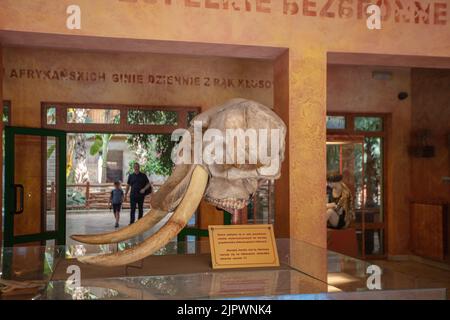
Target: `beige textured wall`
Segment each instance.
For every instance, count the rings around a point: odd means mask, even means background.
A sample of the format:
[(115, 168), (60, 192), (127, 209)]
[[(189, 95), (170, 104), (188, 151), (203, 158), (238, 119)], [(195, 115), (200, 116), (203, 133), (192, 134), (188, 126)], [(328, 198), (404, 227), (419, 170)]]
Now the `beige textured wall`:
[[(183, 41), (221, 44), (267, 46), (289, 48), (289, 78), (287, 82), (289, 93), (289, 133), (290, 145), (289, 172), (290, 176), (288, 197), (282, 200), (289, 201), (291, 237), (325, 248), (326, 242), (325, 218), (323, 212), (323, 186), (325, 182), (325, 152), (326, 76), (327, 52), (343, 52), (450, 57), (448, 42), (450, 38), (447, 17), (441, 18), (443, 1), (433, 1), (429, 24), (419, 23), (396, 23), (393, 11), (381, 30), (368, 31), (364, 17), (358, 17), (358, 12), (364, 12), (365, 6), (374, 1), (351, 1), (351, 18), (340, 17), (336, 0), (331, 8), (326, 8), (327, 0), (309, 1), (310, 6), (302, 7), (300, 1), (267, 1), (269, 5), (260, 5), (257, 12), (255, 2), (251, 1), (251, 11), (227, 9), (207, 9), (204, 1), (172, 1), (173, 5), (165, 5), (162, 0), (150, 5), (147, 1), (89, 0), (77, 0), (77, 4), (81, 6), (83, 15), (82, 30), (67, 30), (65, 9), (74, 2), (70, 0), (42, 0), (38, 1), (20, 0), (2, 0), (2, 9), (0, 13), (0, 30), (46, 33), (50, 44), (53, 35), (76, 35), (136, 39)], [(320, 279), (325, 279), (324, 269), (319, 267)], [(199, 8), (185, 5), (193, 2), (201, 4)], [(435, 3), (440, 3), (441, 10), (437, 15)], [(76, 45), (83, 49), (83, 42)], [(223, 55), (231, 54), (224, 50)]]
[(290, 129), (289, 134), (290, 196), (290, 223), (291, 237), (298, 240), (304, 241), (314, 246), (326, 248), (326, 222), (324, 210), (324, 190), (326, 171), (326, 149), (325, 145), (326, 137), (326, 63), (325, 56), (313, 49), (301, 52), (290, 51), (290, 58), (289, 91), (290, 95), (289, 114), (289, 123)]
[[(327, 90), (327, 111), (371, 113), (382, 113), (391, 115), (388, 125), (387, 148), (387, 175), (385, 201), (387, 213), (387, 251), (391, 255), (408, 253), (409, 230), (410, 164), (407, 149), (409, 142), (411, 126), (411, 73), (410, 69), (395, 69), (359, 66), (345, 66), (329, 65), (328, 69)], [(372, 78), (372, 70), (387, 70), (392, 72), (393, 76), (392, 80), (376, 80)], [(405, 91), (410, 94), (409, 98), (402, 101), (398, 100), (397, 96), (400, 91)]]
[[(19, 126), (40, 127), (40, 106), (42, 101), (53, 102), (99, 103), (133, 104), (175, 106), (198, 106), (204, 109), (237, 97), (254, 99), (270, 107), (273, 107), (273, 77), (272, 62), (263, 60), (208, 58), (147, 54), (118, 54), (75, 52), (56, 50), (46, 50), (15, 48), (5, 48), (4, 53), (5, 77), (4, 81), (5, 99), (11, 100), (13, 113), (13, 124)], [(143, 74), (145, 83), (149, 75), (172, 75), (201, 78), (200, 85), (180, 85), (174, 82), (170, 85), (117, 83), (113, 83), (113, 74)], [(36, 70), (49, 71), (60, 71), (60, 70), (101, 73), (105, 73), (105, 81), (79, 81), (42, 79), (43, 75), (38, 80)], [(222, 78), (233, 79), (236, 86), (239, 80), (262, 80), (269, 86), (264, 88), (226, 88), (221, 85)], [(214, 85), (214, 79), (220, 79), (219, 84)], [(209, 83), (205, 78), (210, 78)]]
[[(3, 82), (5, 89), (5, 99), (11, 100), (13, 126), (41, 127), (41, 102), (107, 103), (122, 104), (174, 106), (197, 106), (205, 109), (224, 102), (232, 98), (241, 97), (256, 100), (270, 107), (273, 107), (273, 69), (271, 61), (258, 60), (197, 57), (145, 54), (116, 54), (75, 52), (44, 49), (4, 48), (4, 56), (5, 78)], [(25, 141), (16, 152), (27, 157), (27, 161), (18, 168), (38, 175), (18, 175), (29, 181), (23, 183), (28, 186), (27, 192), (31, 194), (40, 194), (40, 169), (29, 170), (31, 165), (40, 165), (40, 152), (35, 150), (32, 141)], [(17, 218), (15, 222), (15, 234), (33, 233), (40, 232), (40, 212), (35, 210)], [(117, 74), (128, 74), (143, 75), (142, 83), (114, 83)], [(95, 81), (74, 81), (70, 76), (70, 72), (88, 72), (96, 74)], [(199, 78), (189, 85), (171, 80), (171, 84), (167, 83), (169, 77)], [(149, 75), (157, 76), (166, 76), (164, 84), (148, 83)], [(39, 196), (29, 198), (28, 208), (40, 207)], [(265, 84), (262, 88), (247, 87), (247, 80)], [(68, 73), (68, 78), (63, 79), (60, 74), (64, 71)], [(50, 71), (50, 79), (43, 74)]]
[[(395, 23), (395, 12), (391, 11), (387, 21), (382, 24), (382, 30), (370, 31), (366, 25), (366, 20), (363, 13), (368, 4), (379, 2), (375, 0), (356, 0), (344, 4), (347, 12), (343, 18), (339, 16), (339, 3), (335, 0), (329, 8), (324, 8), (330, 0), (309, 0), (310, 5), (303, 8), (301, 0), (268, 0), (269, 5), (262, 5), (271, 9), (266, 12), (256, 11), (255, 0), (250, 0), (251, 11), (243, 10), (242, 0), (235, 0), (240, 10), (233, 10), (230, 4), (228, 10), (206, 8), (205, 0), (189, 1), (200, 3), (200, 8), (186, 5), (188, 1), (172, 0), (172, 5), (165, 5), (163, 0), (158, 0), (151, 4), (144, 0), (76, 0), (82, 11), (82, 30), (70, 30), (66, 28), (66, 8), (75, 3), (71, 0), (41, 0), (37, 1), (21, 0), (1, 0), (0, 30), (30, 31), (53, 34), (84, 35), (119, 38), (185, 41), (208, 43), (270, 46), (297, 49), (296, 56), (301, 56), (303, 51), (316, 48), (320, 52), (358, 52), (404, 54), (449, 57), (448, 41), (450, 37), (448, 0), (415, 0), (421, 3), (431, 2), (428, 25), (421, 21), (414, 23), (414, 18), (407, 22)], [(440, 4), (438, 15), (444, 12), (445, 16), (440, 18), (441, 24), (436, 23), (436, 4)], [(405, 6), (413, 0), (399, 0)], [(394, 9), (392, 0), (383, 0), (389, 2)], [(326, 17), (327, 12), (334, 17)], [(297, 2), (297, 7), (290, 5)]]

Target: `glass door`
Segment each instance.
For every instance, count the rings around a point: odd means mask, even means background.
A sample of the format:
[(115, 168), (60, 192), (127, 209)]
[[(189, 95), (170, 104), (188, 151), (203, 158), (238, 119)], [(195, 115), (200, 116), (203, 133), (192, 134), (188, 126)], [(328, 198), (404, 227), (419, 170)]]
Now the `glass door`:
[(356, 221), (354, 225), (357, 234), (360, 257), (373, 259), (386, 257), (386, 242), (387, 218), (384, 197), (386, 185), (385, 171), (387, 132), (386, 127), (388, 116), (381, 114), (344, 114), (334, 113), (327, 115), (327, 171), (337, 171), (343, 174), (344, 182), (349, 185), (354, 197)]
[(383, 184), (382, 165), (382, 139), (378, 137), (350, 136), (329, 136), (327, 143), (327, 173), (336, 172), (342, 174), (344, 183), (348, 186), (353, 195), (356, 220), (353, 226), (355, 228), (358, 241), (359, 252), (359, 256), (363, 258), (381, 256), (384, 254), (384, 226), (382, 199)]
[(65, 216), (66, 202), (65, 194), (66, 182), (66, 133), (58, 130), (6, 127), (5, 132), (5, 190), (4, 247), (22, 246), (26, 244), (43, 245), (53, 242), (58, 245), (64, 245), (66, 224)]
[(364, 154), (364, 137), (338, 137), (334, 136), (327, 139), (327, 173), (338, 173), (342, 175), (344, 184), (348, 187), (352, 195), (353, 199), (356, 221), (350, 227), (355, 228), (358, 244), (358, 254), (360, 257), (364, 256), (364, 239), (364, 225), (362, 222), (362, 212), (364, 209), (363, 188), (364, 190), (364, 166), (363, 162)]

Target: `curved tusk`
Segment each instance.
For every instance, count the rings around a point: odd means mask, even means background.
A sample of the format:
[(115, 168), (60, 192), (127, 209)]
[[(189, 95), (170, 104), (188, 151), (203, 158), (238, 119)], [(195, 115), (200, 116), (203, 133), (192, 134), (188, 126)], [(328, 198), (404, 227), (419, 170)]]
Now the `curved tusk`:
[(168, 222), (157, 232), (135, 247), (118, 252), (109, 254), (94, 256), (86, 256), (78, 257), (78, 260), (83, 263), (107, 267), (113, 267), (126, 265), (140, 260), (152, 254), (161, 248), (173, 239), (185, 226), (199, 205), (206, 188), (208, 180), (208, 172), (200, 166), (196, 166), (193, 173), (187, 190), (181, 202)]
[(105, 233), (90, 235), (71, 235), (71, 238), (76, 241), (88, 244), (103, 244), (116, 243), (121, 242), (134, 237), (148, 230), (154, 226), (159, 222), (167, 215), (166, 211), (155, 209), (151, 209), (140, 219), (136, 222), (121, 229), (116, 231)]
[(128, 226), (117, 231), (93, 235), (72, 235), (71, 238), (82, 243), (95, 244), (103, 244), (116, 243), (130, 239), (138, 235), (143, 233), (153, 227), (165, 217), (168, 213), (173, 211), (182, 199), (182, 196), (186, 190), (195, 166), (189, 165), (180, 165), (175, 167), (171, 175), (168, 179), (152, 197), (151, 203), (153, 209), (132, 225)]

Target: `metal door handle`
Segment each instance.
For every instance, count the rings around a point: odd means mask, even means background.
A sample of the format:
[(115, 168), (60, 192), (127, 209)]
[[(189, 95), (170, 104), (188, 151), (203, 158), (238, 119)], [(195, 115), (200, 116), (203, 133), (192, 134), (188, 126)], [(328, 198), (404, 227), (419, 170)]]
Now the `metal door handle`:
[[(17, 184), (15, 184), (14, 187), (14, 197), (15, 209), (14, 214), (22, 214), (24, 211), (24, 189), (23, 185)], [(19, 203), (20, 207), (18, 209), (17, 206), (17, 198), (18, 190), (20, 190), (20, 199)]]

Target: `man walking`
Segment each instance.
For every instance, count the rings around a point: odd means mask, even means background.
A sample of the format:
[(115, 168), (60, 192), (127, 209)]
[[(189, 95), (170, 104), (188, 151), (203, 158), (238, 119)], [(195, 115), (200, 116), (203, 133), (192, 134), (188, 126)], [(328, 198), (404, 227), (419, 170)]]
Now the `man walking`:
[(136, 162), (133, 167), (134, 171), (128, 178), (125, 194), (126, 199), (131, 187), (130, 198), (130, 224), (135, 223), (135, 216), (136, 206), (138, 206), (138, 219), (141, 219), (143, 215), (143, 208), (145, 196), (151, 193), (151, 185), (149, 180), (145, 173), (140, 172), (140, 165)]

